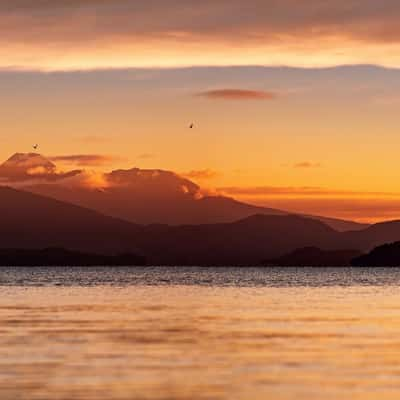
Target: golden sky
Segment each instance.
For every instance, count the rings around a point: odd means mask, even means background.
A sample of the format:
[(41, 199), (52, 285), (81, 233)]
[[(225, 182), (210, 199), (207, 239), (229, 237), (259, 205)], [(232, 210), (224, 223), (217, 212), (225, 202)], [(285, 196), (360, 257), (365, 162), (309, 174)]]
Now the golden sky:
[[(125, 0), (14, 0), (0, 3), (0, 79), (1, 157), (5, 159), (17, 151), (30, 151), (32, 143), (40, 143), (39, 151), (65, 168), (73, 166), (108, 170), (118, 167), (162, 168), (182, 173), (209, 189), (259, 204), (368, 221), (400, 217), (398, 178), (400, 79), (400, 2), (394, 1), (251, 0), (205, 0), (201, 1), (151, 0), (144, 2)], [(187, 128), (192, 121), (196, 124), (192, 131)]]

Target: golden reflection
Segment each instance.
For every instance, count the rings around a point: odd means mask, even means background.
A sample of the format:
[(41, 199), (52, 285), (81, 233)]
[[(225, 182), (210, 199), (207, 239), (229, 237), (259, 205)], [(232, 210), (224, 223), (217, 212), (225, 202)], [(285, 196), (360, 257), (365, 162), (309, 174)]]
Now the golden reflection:
[(0, 399), (162, 399), (377, 399), (397, 399), (400, 388), (398, 359), (400, 330), (399, 293), (389, 288), (366, 287), (292, 288), (216, 288), (192, 286), (160, 287), (137, 287), (124, 288), (89, 287), (81, 288), (8, 288), (3, 290), (0, 311)]

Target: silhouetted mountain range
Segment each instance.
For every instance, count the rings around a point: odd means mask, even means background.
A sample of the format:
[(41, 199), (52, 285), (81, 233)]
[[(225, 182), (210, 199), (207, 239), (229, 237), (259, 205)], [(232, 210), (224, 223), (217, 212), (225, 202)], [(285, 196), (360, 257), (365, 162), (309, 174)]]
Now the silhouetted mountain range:
[[(173, 172), (155, 169), (146, 170), (135, 168), (124, 170), (117, 170), (100, 175), (104, 186), (99, 190), (82, 185), (71, 185), (70, 179), (84, 177), (84, 171), (78, 170), (63, 172), (58, 171), (55, 164), (39, 154), (33, 153), (17, 153), (0, 166), (0, 179), (12, 186), (24, 184), (24, 190), (70, 203), (97, 211), (103, 214), (140, 224), (166, 224), (171, 225), (229, 223), (257, 214), (274, 215), (287, 215), (292, 213), (285, 211), (269, 208), (253, 206), (224, 196), (204, 196), (199, 186), (193, 182)], [(344, 231), (361, 229), (367, 226), (355, 222), (317, 216), (311, 216), (340, 231)]]
[(339, 249), (356, 249), (362, 251), (370, 251), (373, 247), (400, 239), (400, 221), (377, 224), (360, 231), (346, 232), (338, 232), (320, 221), (310, 218), (293, 215), (256, 215), (231, 223), (174, 226), (162, 225), (139, 225), (104, 215), (91, 210), (27, 192), (4, 187), (0, 187), (0, 207), (2, 214), (0, 229), (0, 248), (40, 249), (54, 247), (84, 252), (108, 255), (124, 253), (131, 253), (146, 257), (149, 264), (188, 265), (259, 265), (264, 260), (276, 259), (297, 249), (308, 247), (317, 247), (325, 251), (335, 251)]
[(139, 237), (139, 248), (143, 249), (143, 254), (152, 255), (152, 259), (157, 263), (184, 265), (259, 265), (261, 260), (280, 255), (296, 248), (315, 245), (325, 248), (335, 248), (341, 241), (340, 233), (317, 220), (296, 216), (278, 216), (256, 215), (236, 222), (223, 224), (193, 225), (174, 227), (151, 227), (146, 230), (145, 241), (141, 242)]
[(388, 244), (377, 247), (367, 254), (361, 256), (354, 259), (351, 264), (354, 266), (374, 266), (378, 267), (383, 266), (391, 266), (395, 267), (400, 266), (400, 241)]
[(287, 254), (275, 259), (269, 260), (264, 262), (265, 265), (276, 266), (327, 266), (350, 266), (353, 259), (361, 255), (360, 251), (354, 250), (322, 250), (316, 247), (307, 247), (305, 248), (297, 249)]
[(76, 251), (108, 255), (131, 253), (147, 257), (149, 263), (185, 265), (258, 265), (263, 260), (273, 260), (283, 265), (298, 259), (298, 264), (328, 263), (328, 260), (342, 260), (348, 264), (347, 254), (343, 254), (341, 249), (354, 249), (367, 252), (377, 245), (400, 240), (400, 220), (369, 226), (323, 217), (292, 215), (280, 210), (253, 206), (222, 196), (202, 196), (200, 187), (189, 180), (169, 171), (132, 169), (128, 170), (117, 170), (100, 176), (104, 184), (102, 189), (92, 189), (84, 185), (64, 185), (84, 173), (79, 170), (60, 172), (54, 163), (36, 153), (22, 154), (17, 153), (0, 166), (0, 179), (16, 186), (23, 185), (24, 191), (0, 186), (0, 207), (2, 214), (0, 229), (0, 248), (42, 249), (47, 248), (63, 248)]

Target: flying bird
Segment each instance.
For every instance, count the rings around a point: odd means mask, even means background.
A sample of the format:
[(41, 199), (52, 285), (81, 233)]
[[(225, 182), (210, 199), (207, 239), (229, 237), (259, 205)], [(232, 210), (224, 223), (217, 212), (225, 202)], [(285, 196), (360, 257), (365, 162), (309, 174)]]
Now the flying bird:
[(191, 123), (189, 127), (191, 129), (195, 128), (194, 127), (194, 123)]
[(36, 144), (32, 146), (34, 150), (37, 150), (38, 148), (38, 144)]

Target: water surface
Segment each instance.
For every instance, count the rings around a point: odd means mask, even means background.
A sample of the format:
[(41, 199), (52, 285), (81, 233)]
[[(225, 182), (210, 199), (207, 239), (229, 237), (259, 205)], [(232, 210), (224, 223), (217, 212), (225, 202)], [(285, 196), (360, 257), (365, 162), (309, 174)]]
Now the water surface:
[(35, 400), (60, 399), (244, 399), (399, 399), (400, 392), (400, 269), (339, 269), (183, 268), (39, 268), (5, 268), (0, 270), (0, 400), (31, 399)]

